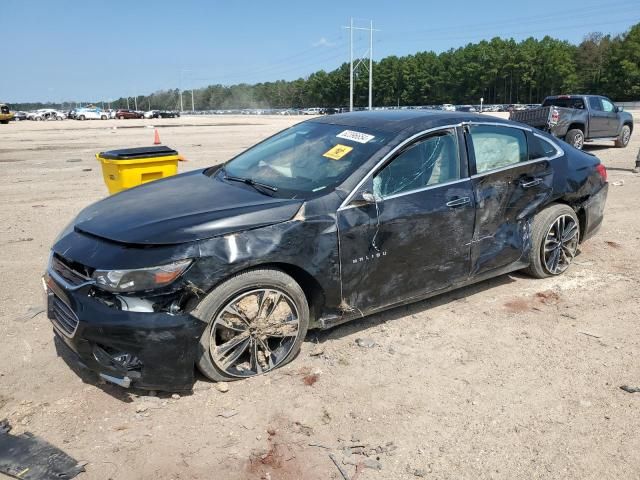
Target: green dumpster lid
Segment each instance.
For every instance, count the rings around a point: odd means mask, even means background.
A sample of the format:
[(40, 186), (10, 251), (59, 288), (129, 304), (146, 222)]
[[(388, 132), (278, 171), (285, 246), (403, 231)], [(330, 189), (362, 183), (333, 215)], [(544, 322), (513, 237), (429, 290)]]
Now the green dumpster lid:
[(168, 147), (160, 145), (162, 146), (155, 146), (132, 148), (113, 150), (105, 152), (101, 152), (99, 156), (106, 159), (117, 160), (123, 160), (141, 158), (161, 157), (177, 155), (178, 152)]

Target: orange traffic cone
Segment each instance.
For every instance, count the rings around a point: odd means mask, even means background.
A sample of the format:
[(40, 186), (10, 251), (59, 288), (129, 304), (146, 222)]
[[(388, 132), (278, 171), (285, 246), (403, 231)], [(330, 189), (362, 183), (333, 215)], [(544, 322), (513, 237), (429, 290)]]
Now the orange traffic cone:
[(156, 128), (155, 130), (154, 143), (152, 144), (156, 145), (160, 145), (161, 144), (158, 130)]

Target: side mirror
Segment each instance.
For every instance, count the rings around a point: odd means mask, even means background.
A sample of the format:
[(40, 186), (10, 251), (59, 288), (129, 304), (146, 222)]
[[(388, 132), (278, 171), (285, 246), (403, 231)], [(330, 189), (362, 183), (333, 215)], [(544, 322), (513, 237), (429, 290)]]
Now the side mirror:
[(358, 207), (377, 203), (376, 202), (376, 198), (374, 194), (370, 192), (365, 190), (366, 191), (359, 192), (354, 198), (350, 204)]
[(361, 193), (361, 197), (363, 201), (369, 204), (377, 202), (375, 197), (374, 194), (368, 191), (364, 191)]
[(624, 111), (624, 107), (620, 106), (616, 106), (616, 108), (615, 108), (617, 113)]

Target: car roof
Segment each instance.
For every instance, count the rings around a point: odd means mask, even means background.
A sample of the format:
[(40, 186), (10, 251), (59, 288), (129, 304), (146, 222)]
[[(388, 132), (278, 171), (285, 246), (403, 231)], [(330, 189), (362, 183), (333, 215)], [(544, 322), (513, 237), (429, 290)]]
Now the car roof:
[(313, 122), (354, 127), (366, 127), (388, 133), (398, 133), (405, 130), (415, 132), (443, 126), (476, 121), (500, 123), (513, 123), (501, 118), (474, 113), (464, 112), (449, 112), (437, 110), (382, 110), (378, 111), (363, 111), (332, 115), (308, 120)]

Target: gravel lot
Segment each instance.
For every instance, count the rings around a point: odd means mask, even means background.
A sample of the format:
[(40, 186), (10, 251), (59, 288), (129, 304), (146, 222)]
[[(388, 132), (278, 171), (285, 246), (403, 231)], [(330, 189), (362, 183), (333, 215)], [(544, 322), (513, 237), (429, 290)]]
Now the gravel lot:
[(163, 143), (180, 151), (189, 161), (179, 167), (184, 171), (217, 163), (304, 117), (224, 116), (156, 120), (27, 122), (0, 125), (0, 339), (0, 419), (7, 418), (14, 427), (12, 433), (33, 432), (88, 464), (80, 479), (342, 479), (328, 455), (332, 452), (352, 478), (364, 479), (593, 478), (640, 478), (640, 393), (625, 393), (620, 385), (640, 386), (640, 217), (636, 208), (640, 194), (640, 176), (631, 172), (640, 144), (640, 135), (635, 132), (627, 149), (615, 149), (608, 143), (586, 147), (607, 165), (611, 184), (604, 225), (599, 234), (584, 245), (571, 270), (559, 278), (536, 280), (517, 274), (500, 277), (456, 292), (353, 322), (326, 332), (310, 332), (299, 357), (288, 366), (261, 377), (221, 386), (200, 379), (191, 395), (152, 395), (97, 383), (91, 376), (79, 376), (57, 355), (51, 327), (42, 310), (41, 276), (52, 240), (82, 207), (107, 195), (94, 153), (115, 148), (152, 144), (152, 124), (158, 126)]

